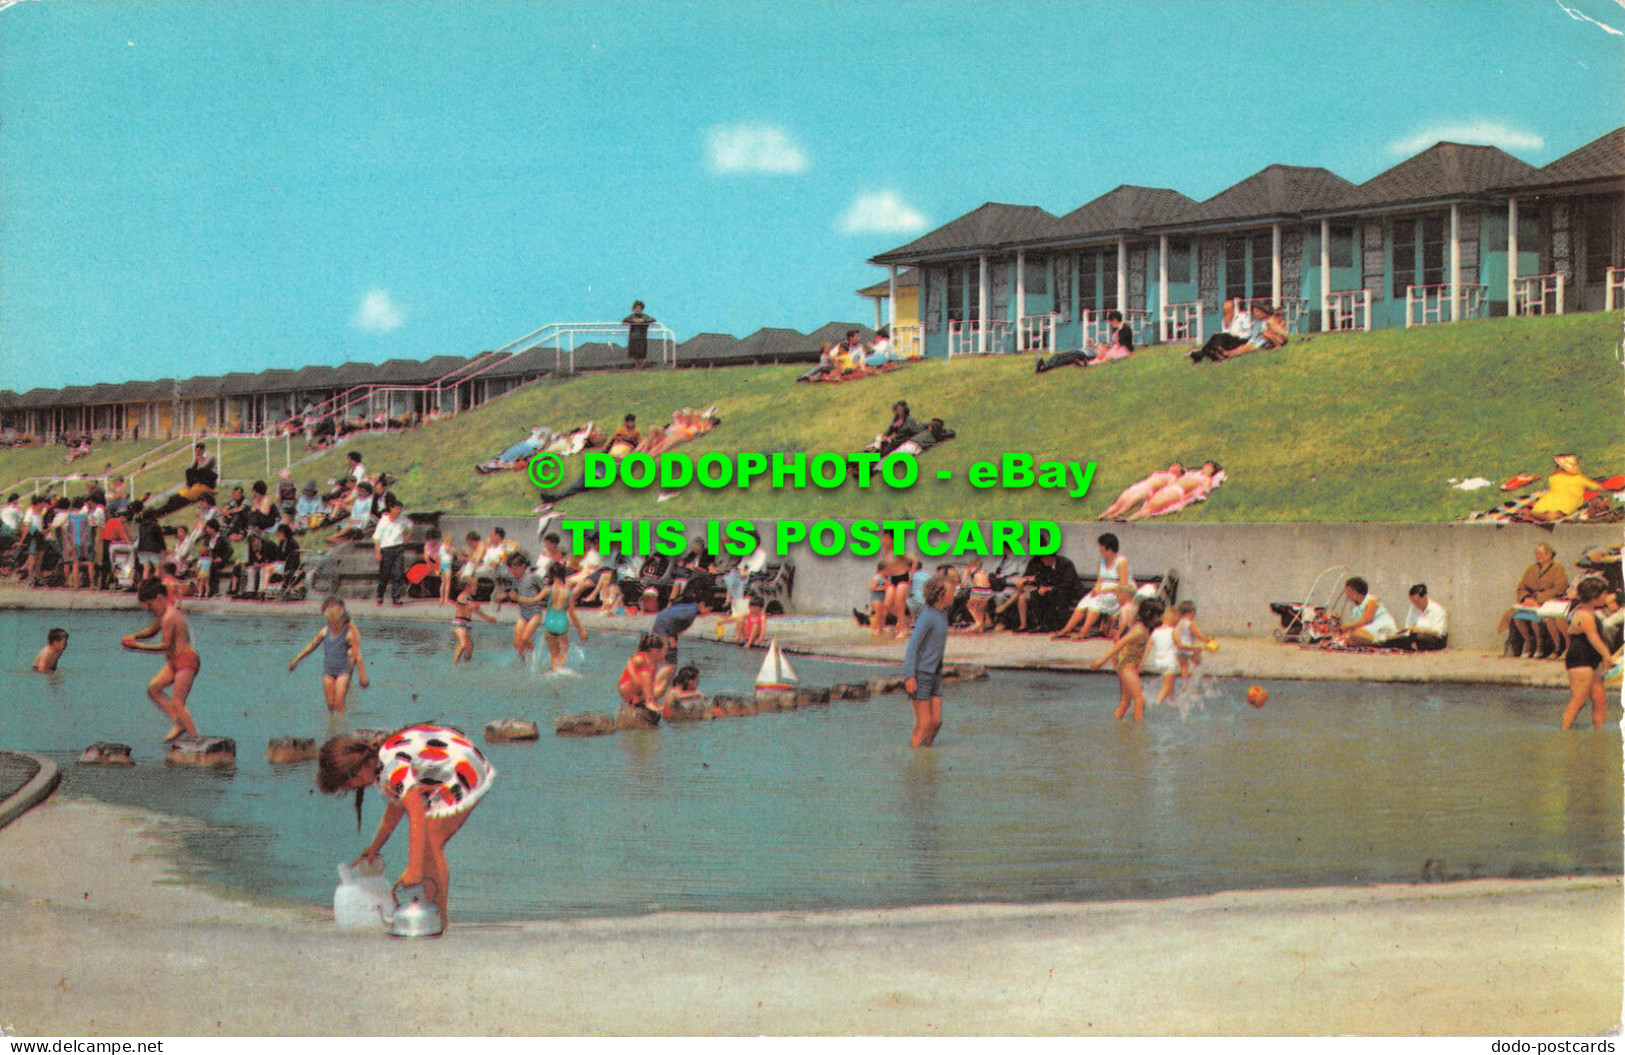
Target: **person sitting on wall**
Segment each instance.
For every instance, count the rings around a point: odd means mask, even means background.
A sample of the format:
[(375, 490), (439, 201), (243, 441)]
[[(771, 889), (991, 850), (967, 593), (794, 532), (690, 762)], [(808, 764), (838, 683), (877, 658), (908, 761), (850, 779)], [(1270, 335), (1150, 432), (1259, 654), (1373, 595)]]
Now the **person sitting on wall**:
[(1211, 336), (1200, 348), (1191, 350), (1189, 356), (1194, 364), (1204, 360), (1221, 361), (1226, 354), (1248, 343), (1255, 335), (1255, 327), (1249, 312), (1241, 309), (1234, 298), (1226, 298), (1222, 305), (1222, 329)]
[(1429, 597), (1426, 584), (1418, 583), (1409, 589), (1409, 604), (1402, 631), (1385, 642), (1385, 647), (1407, 651), (1432, 651), (1444, 649), (1447, 645), (1448, 617), (1443, 606)]
[[(1514, 657), (1525, 655), (1538, 659), (1564, 655), (1559, 643), (1566, 642), (1566, 606), (1560, 603), (1569, 586), (1567, 572), (1556, 562), (1554, 549), (1546, 543), (1539, 543), (1534, 550), (1535, 562), (1526, 568), (1515, 589), (1515, 606), (1503, 615), (1500, 627), (1502, 634), (1512, 629), (1517, 639), (1509, 644), (1507, 650)], [(1543, 619), (1550, 637), (1550, 645), (1542, 641), (1540, 629)], [(1550, 604), (1555, 614), (1547, 615), (1541, 609)]]

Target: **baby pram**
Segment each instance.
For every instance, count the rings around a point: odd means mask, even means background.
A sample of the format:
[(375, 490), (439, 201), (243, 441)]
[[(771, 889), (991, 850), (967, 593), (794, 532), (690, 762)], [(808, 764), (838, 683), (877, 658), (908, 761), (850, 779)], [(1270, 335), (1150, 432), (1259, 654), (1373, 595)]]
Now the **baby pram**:
[[(1342, 625), (1342, 618), (1348, 608), (1343, 586), (1348, 570), (1347, 566), (1333, 566), (1322, 571), (1314, 580), (1300, 602), (1275, 602), (1270, 604), (1270, 610), (1280, 618), (1281, 626), (1274, 631), (1274, 637), (1278, 642), (1307, 644), (1317, 642), (1333, 636)], [(1332, 575), (1330, 584), (1323, 587), (1323, 580)], [(1316, 597), (1324, 599), (1317, 604)]]

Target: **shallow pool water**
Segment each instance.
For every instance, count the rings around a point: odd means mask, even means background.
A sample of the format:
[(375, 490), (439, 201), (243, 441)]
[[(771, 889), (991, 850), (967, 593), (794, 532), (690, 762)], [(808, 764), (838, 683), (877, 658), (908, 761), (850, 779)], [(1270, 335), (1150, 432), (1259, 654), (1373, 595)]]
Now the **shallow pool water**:
[[(1115, 899), (1250, 888), (1621, 871), (1621, 744), (1617, 729), (1563, 733), (1555, 727), (1565, 698), (1557, 690), (1269, 682), (1270, 702), (1260, 710), (1244, 703), (1245, 681), (1210, 681), (1190, 714), (1154, 707), (1142, 727), (1114, 722), (1115, 677), (1016, 672), (947, 687), (946, 724), (935, 751), (909, 750), (910, 709), (899, 696), (579, 740), (549, 735), (558, 714), (612, 707), (613, 681), (634, 640), (628, 635), (595, 635), (575, 677), (531, 673), (508, 649), (511, 627), (478, 625), (475, 663), (453, 669), (446, 626), (375, 621), (357, 607), (373, 688), (353, 692), (347, 720), (330, 725), (321, 702), (319, 654), (290, 676), (285, 665), (319, 626), (310, 618), (193, 616), (204, 667), (191, 701), (203, 732), (236, 739), (239, 765), (222, 773), (165, 768), (158, 739), (168, 725), (142, 694), (157, 659), (120, 651), (117, 638), (146, 624), (145, 613), (0, 613), (0, 746), (40, 752), (67, 764), (96, 739), (131, 743), (139, 765), (128, 771), (64, 765), (63, 792), (192, 819), (183, 842), (198, 873), (250, 892), (327, 902), (337, 862), (352, 859), (370, 837), (381, 810), (372, 793), (358, 833), (350, 800), (316, 793), (313, 765), (272, 767), (262, 759), (267, 739), (440, 719), (478, 738), (487, 720), (520, 715), (543, 724), (541, 743), (486, 747), (500, 773), (491, 793), (451, 846), (453, 911), (462, 919), (549, 918), (682, 910), (843, 909), (942, 903)], [(707, 691), (747, 690), (761, 655), (699, 641), (684, 646)], [(805, 685), (864, 680), (885, 667), (796, 658)], [(59, 675), (29, 674), (30, 657), (54, 624), (73, 632)], [(405, 861), (405, 827), (384, 852), (393, 870)]]

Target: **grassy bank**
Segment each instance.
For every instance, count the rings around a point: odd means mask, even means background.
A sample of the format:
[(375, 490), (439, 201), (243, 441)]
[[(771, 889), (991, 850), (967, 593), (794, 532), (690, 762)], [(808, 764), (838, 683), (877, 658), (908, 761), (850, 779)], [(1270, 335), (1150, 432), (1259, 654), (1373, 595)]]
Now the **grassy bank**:
[[(1177, 515), (1183, 521), (1442, 521), (1494, 504), (1500, 492), (1452, 490), (1446, 480), (1480, 475), (1498, 482), (1520, 471), (1547, 472), (1553, 452), (1576, 451), (1592, 476), (1625, 471), (1625, 431), (1620, 428), (1619, 316), (1592, 314), (1553, 318), (1488, 320), (1421, 329), (1298, 338), (1284, 350), (1194, 368), (1177, 347), (1154, 347), (1110, 367), (1034, 375), (1031, 358), (1020, 357), (923, 363), (881, 378), (837, 386), (795, 385), (796, 367), (650, 371), (539, 382), (471, 413), (403, 435), (353, 440), (371, 467), (393, 469), (411, 507), (497, 514), (526, 513), (537, 498), (523, 474), (477, 477), (471, 468), (541, 424), (567, 428), (589, 418), (612, 427), (630, 410), (645, 428), (678, 407), (717, 404), (725, 425), (685, 448), (689, 452), (855, 451), (886, 425), (891, 402), (904, 398), (919, 417), (941, 416), (959, 436), (921, 459), (921, 482), (909, 491), (705, 491), (693, 488), (662, 504), (649, 492), (593, 492), (570, 501), (564, 509), (583, 518), (628, 516), (1092, 518), (1128, 483), (1172, 460), (1220, 460), (1231, 478), (1208, 502)], [(972, 489), (966, 470), (1007, 451), (1027, 451), (1040, 458), (1097, 462), (1091, 493), (1076, 502), (1057, 492)], [(347, 446), (295, 469), (298, 480), (338, 475)], [(227, 475), (261, 474), (264, 451), (245, 447), (227, 458)], [(25, 475), (10, 469), (11, 454), (0, 454), (0, 478)], [(955, 473), (950, 483), (935, 480), (938, 469)], [(566, 476), (574, 478), (581, 460), (571, 459)]]

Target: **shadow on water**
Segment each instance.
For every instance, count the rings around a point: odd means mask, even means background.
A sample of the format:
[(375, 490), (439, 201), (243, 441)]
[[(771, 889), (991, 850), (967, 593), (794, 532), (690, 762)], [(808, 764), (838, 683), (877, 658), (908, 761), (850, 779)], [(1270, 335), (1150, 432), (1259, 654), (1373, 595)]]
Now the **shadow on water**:
[[(352, 689), (346, 715), (326, 715), (315, 657), (291, 675), (286, 664), (319, 627), (315, 619), (194, 617), (204, 668), (191, 701), (203, 731), (237, 740), (237, 766), (217, 771), (165, 767), (159, 738), (167, 724), (143, 695), (156, 662), (118, 650), (118, 637), (145, 622), (135, 613), (0, 613), (0, 666), (7, 685), (4, 743), (64, 762), (64, 794), (133, 805), (179, 818), (177, 836), (198, 875), (253, 893), (327, 901), (337, 862), (353, 858), (378, 822), (380, 799), (369, 793), (363, 831), (355, 831), (351, 799), (318, 794), (312, 765), (272, 766), (263, 759), (265, 741), (441, 719), (478, 737), (489, 719), (523, 716), (543, 726), (540, 743), (488, 745), (498, 782), (451, 848), (459, 916), (480, 919), (604, 916), (668, 909), (720, 911), (859, 908), (954, 902), (1024, 902), (1166, 896), (1229, 889), (1620, 872), (1621, 750), (1618, 730), (1559, 732), (1560, 692), (1486, 687), (1273, 683), (1264, 709), (1246, 706), (1243, 682), (1212, 680), (1148, 712), (1144, 725), (1113, 722), (1116, 678), (1036, 672), (949, 686), (937, 749), (909, 750), (910, 710), (898, 696), (584, 740), (557, 739), (546, 732), (560, 714), (614, 708), (613, 685), (633, 638), (595, 633), (564, 675), (524, 666), (511, 650), (511, 626), (477, 626), (474, 662), (453, 668), (449, 628), (369, 622), (367, 604), (354, 609), (374, 685)], [(683, 647), (710, 692), (748, 690), (761, 654), (697, 641)], [(69, 625), (74, 643), (51, 678), (25, 672), (50, 625)], [(133, 744), (137, 767), (119, 771), (70, 764), (94, 740)], [(866, 680), (877, 667), (797, 658), (805, 684)], [(385, 851), (396, 868), (405, 860), (401, 834)]]

